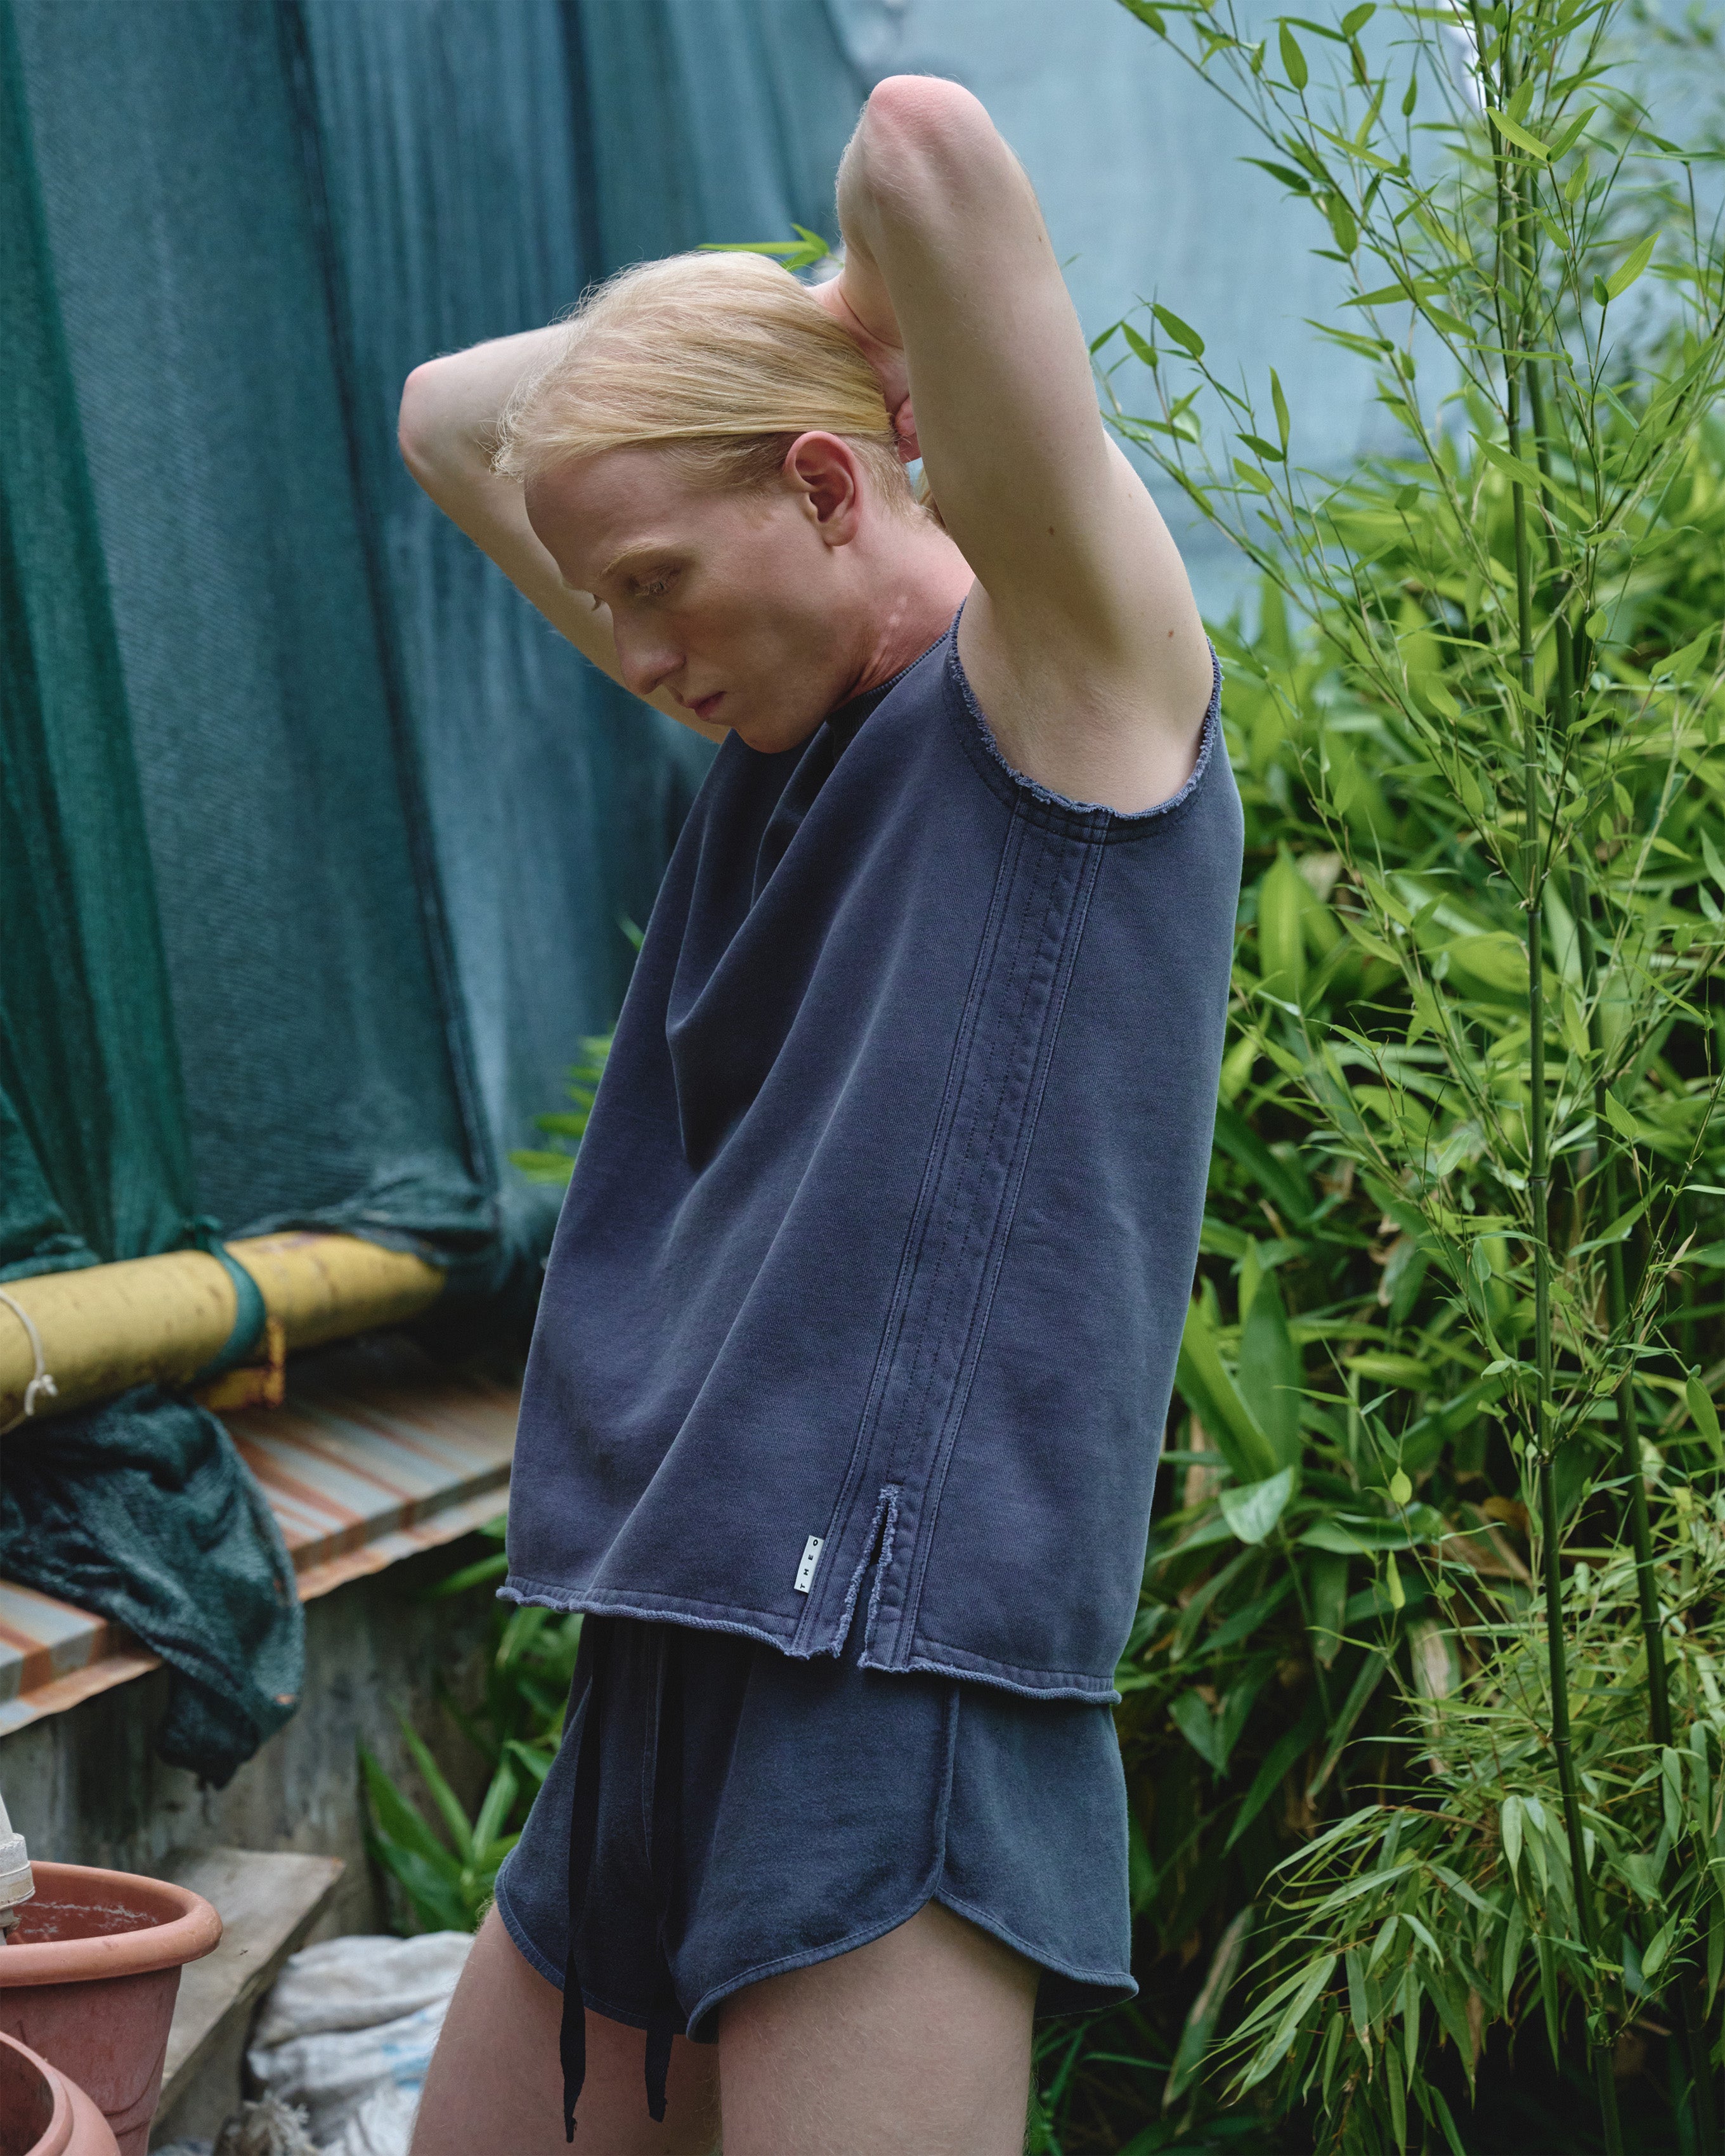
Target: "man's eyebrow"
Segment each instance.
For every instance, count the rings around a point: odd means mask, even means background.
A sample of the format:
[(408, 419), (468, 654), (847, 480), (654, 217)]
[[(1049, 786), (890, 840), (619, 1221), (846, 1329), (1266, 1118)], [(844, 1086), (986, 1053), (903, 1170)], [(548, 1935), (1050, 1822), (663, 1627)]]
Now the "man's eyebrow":
[(599, 581), (603, 582), (623, 571), (629, 566), (662, 562), (668, 558), (671, 550), (664, 546), (634, 545), (623, 550), (601, 569)]

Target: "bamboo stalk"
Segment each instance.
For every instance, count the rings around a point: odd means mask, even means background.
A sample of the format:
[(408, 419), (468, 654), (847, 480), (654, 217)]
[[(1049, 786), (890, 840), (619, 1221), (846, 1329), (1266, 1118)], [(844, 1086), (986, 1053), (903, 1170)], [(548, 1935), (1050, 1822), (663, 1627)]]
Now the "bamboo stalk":
[[(1573, 1745), (1555, 1475), (1557, 1446), (1548, 1445), (1553, 1362), (1550, 1317), (1551, 1259), (1548, 1211), (1548, 1138), (1545, 1093), (1540, 717), (1533, 690), (1534, 624), (1526, 489), (1518, 480), (1511, 481), (1517, 616), (1517, 683), (1522, 709), (1523, 766), (1523, 905), (1526, 921), (1529, 1015), (1528, 1190), (1534, 1280), (1535, 1368), (1531, 1451), (1538, 1484), (1553, 1750), (1569, 1851), (1579, 1943), (1594, 1978), (1588, 2036), (1607, 2156), (1623, 2156), (1623, 2139), (1609, 2049), (1600, 2041), (1599, 1936), (1585, 1846)], [(1510, 266), (1514, 282), (1504, 360), (1507, 445), (1511, 456), (1520, 459), (1522, 398), (1531, 271), (1527, 209), (1507, 148), (1494, 140), (1501, 264)], [(1507, 23), (1501, 73), (1505, 94), (1511, 85)]]
[[(1650, 1732), (1655, 1744), (1666, 1748), (1674, 1743), (1673, 1719), (1635, 1397), (1635, 1363), (1629, 1361), (1615, 1396), (1619, 1440), (1620, 1470), (1627, 1493), (1640, 1616), (1646, 1663)], [(1701, 2156), (1718, 2156), (1718, 2124), (1706, 2022), (1697, 1971), (1680, 1968), (1673, 1977), (1690, 2068), (1697, 2144)], [(1589, 1041), (1594, 1067), (1594, 1093), (1596, 1130), (1605, 1132), (1603, 1040), (1595, 998), (1596, 965), (1591, 904), (1580, 871), (1572, 865), (1569, 872), (1572, 906), (1577, 924), (1584, 992), (1589, 1005)], [(1627, 1270), (1622, 1239), (1608, 1245), (1606, 1254), (1607, 1320), (1613, 1342), (1625, 1340), (1628, 1327)], [(1600, 1169), (1602, 1209), (1607, 1224), (1620, 1216), (1620, 1194), (1616, 1158), (1607, 1152)], [(1697, 1851), (1703, 1870), (1708, 1854)]]

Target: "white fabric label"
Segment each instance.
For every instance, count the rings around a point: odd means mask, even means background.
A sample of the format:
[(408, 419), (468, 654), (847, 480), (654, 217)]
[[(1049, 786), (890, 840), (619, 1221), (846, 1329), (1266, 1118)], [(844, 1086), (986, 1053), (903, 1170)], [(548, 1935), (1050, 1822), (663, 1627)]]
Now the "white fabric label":
[(810, 1592), (818, 1561), (824, 1545), (824, 1537), (811, 1536), (807, 1539), (794, 1582), (795, 1591), (804, 1595)]

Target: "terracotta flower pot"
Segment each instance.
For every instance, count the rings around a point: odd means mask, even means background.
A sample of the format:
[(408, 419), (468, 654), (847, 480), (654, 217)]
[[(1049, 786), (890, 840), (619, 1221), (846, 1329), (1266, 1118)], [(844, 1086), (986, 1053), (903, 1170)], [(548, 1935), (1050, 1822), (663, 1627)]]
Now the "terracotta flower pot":
[[(92, 1867), (36, 1862), (35, 1897), (18, 1906), (19, 1922), (0, 1952), (0, 2034), (14, 2038), (89, 2094), (108, 2123), (121, 2156), (144, 2156), (159, 2094), (167, 2036), (182, 1965), (210, 1952), (220, 1940), (222, 1923), (214, 1909), (198, 1895), (166, 1882)], [(11, 2154), (0, 2139), (0, 2156)]]
[(0, 2156), (116, 2156), (117, 2145), (109, 2127), (88, 2095), (33, 2052), (8, 2037), (0, 2035)]

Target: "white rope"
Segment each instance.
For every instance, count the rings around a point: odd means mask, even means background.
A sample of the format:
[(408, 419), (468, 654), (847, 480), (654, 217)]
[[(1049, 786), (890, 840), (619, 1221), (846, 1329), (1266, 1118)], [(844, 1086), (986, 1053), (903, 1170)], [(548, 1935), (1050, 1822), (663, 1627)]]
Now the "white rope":
[(0, 1428), (0, 1436), (6, 1435), (34, 1414), (39, 1397), (58, 1398), (58, 1390), (54, 1379), (48, 1372), (39, 1332), (28, 1312), (4, 1290), (0, 1288), (0, 1302), (11, 1310), (23, 1325), (29, 1340), (34, 1363), (34, 1375), (25, 1389), (22, 1412)]

